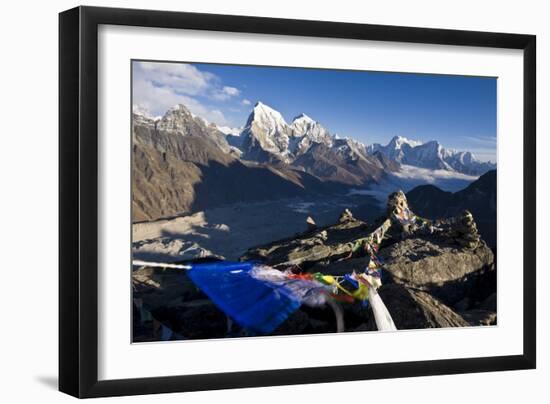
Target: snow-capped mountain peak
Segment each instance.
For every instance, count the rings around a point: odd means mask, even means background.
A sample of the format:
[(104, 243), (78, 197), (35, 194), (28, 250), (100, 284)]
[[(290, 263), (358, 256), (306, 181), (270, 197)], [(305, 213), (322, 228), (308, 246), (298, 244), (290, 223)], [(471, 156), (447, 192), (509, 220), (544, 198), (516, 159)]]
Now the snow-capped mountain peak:
[(289, 127), (282, 115), (274, 109), (260, 101), (258, 101), (255, 105), (247, 121), (246, 127), (249, 127), (254, 124), (267, 131), (271, 136), (277, 132), (283, 131)]
[(242, 140), (243, 155), (245, 159), (254, 160), (262, 162), (267, 161), (281, 161), (286, 163), (290, 162), (289, 137), (292, 131), (281, 114), (274, 109), (258, 100), (249, 116), (246, 124), (241, 134)]
[(399, 136), (394, 136), (386, 146), (378, 144), (374, 144), (367, 147), (368, 154), (373, 154), (378, 152), (390, 159), (403, 164), (421, 168), (454, 171), (470, 175), (480, 175), (487, 171), (496, 167), (494, 164), (481, 162), (476, 159), (471, 152), (463, 151), (458, 151), (444, 148), (437, 140), (432, 140), (424, 143)]
[(316, 127), (323, 128), (319, 123), (311, 118), (307, 114), (302, 113), (294, 118), (292, 122), (291, 126), (294, 130), (295, 136), (303, 136), (310, 129)]
[(291, 125), (292, 135), (294, 138), (294, 145), (293, 152), (296, 154), (303, 154), (314, 143), (321, 143), (331, 148), (334, 139), (326, 129), (319, 123), (304, 113), (302, 113), (294, 118)]
[[(181, 103), (168, 110), (160, 120), (153, 120), (146, 109), (133, 105), (134, 123), (146, 125), (155, 130), (175, 132), (185, 136), (198, 132), (206, 134), (225, 150), (239, 151), (238, 155), (241, 159), (264, 163), (272, 163), (299, 164), (303, 168), (306, 161), (310, 164), (317, 164), (317, 170), (329, 163), (317, 159), (328, 153), (342, 161), (352, 164), (363, 164), (367, 167), (389, 168), (393, 171), (398, 170), (401, 164), (431, 170), (446, 170), (473, 176), (480, 175), (489, 170), (496, 168), (494, 163), (478, 161), (471, 152), (445, 148), (436, 140), (423, 142), (402, 136), (394, 136), (386, 145), (374, 144), (367, 146), (353, 139), (333, 135), (317, 121), (304, 113), (297, 116), (288, 124), (281, 113), (259, 100), (254, 106), (243, 129), (213, 124), (194, 114)], [(376, 155), (374, 159), (369, 155)]]
[(394, 136), (390, 141), (388, 145), (392, 145), (395, 149), (401, 149), (404, 145), (408, 145), (412, 147), (415, 147), (421, 145), (422, 143), (421, 141), (413, 140), (407, 138), (402, 136)]
[(401, 136), (394, 136), (389, 142), (388, 144), (384, 146), (378, 143), (375, 143), (367, 147), (367, 153), (372, 154), (378, 152), (392, 160), (393, 160), (399, 163), (403, 162), (404, 157), (411, 149), (422, 145), (422, 142), (414, 140), (409, 139)]
[(178, 133), (182, 135), (186, 135), (193, 131), (190, 130), (191, 125), (198, 125), (204, 128), (211, 126), (211, 124), (205, 119), (193, 113), (183, 104), (177, 104), (168, 110), (157, 123), (157, 128), (161, 130)]
[(302, 113), (293, 118), (293, 123), (301, 122), (310, 123), (312, 124), (317, 122), (306, 114), (304, 113)]

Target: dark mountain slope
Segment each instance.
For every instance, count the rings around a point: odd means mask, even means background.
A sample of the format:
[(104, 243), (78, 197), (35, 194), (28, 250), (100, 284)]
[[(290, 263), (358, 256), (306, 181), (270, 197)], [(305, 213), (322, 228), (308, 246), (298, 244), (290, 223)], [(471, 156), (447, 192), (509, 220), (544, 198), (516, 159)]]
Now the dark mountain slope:
[(159, 130), (158, 125), (151, 122), (141, 122), (135, 118), (133, 137), (132, 192), (133, 222), (153, 220), (236, 202), (247, 202), (320, 193), (334, 192), (342, 189), (343, 185), (323, 181), (307, 173), (282, 166), (266, 165), (241, 161), (233, 155), (225, 152), (220, 148), (219, 137), (209, 128), (199, 122), (193, 126), (187, 134), (169, 130)]
[(467, 209), (473, 214), (481, 234), (487, 243), (492, 247), (496, 247), (496, 208), (497, 174), (496, 170), (490, 170), (463, 190), (453, 193), (444, 191), (432, 185), (424, 185), (416, 187), (407, 194), (408, 201), (414, 212), (421, 216), (432, 219), (449, 217), (457, 215), (463, 210)]

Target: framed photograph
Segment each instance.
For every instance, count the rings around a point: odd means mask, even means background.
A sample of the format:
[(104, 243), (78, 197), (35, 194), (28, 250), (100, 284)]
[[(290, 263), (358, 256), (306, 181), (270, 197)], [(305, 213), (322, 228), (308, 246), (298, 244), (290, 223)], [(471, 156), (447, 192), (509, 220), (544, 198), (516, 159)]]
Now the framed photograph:
[(80, 7), (59, 14), (60, 133), (60, 334), (59, 390), (79, 398), (478, 372), (535, 368), (536, 360), (535, 221), (535, 36), (527, 35), (172, 12)]

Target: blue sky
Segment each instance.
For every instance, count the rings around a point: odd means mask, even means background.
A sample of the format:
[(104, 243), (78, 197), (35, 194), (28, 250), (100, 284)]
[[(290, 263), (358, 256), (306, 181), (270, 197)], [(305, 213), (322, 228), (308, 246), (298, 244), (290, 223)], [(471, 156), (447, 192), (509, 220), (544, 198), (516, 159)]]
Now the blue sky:
[(243, 126), (256, 101), (261, 101), (281, 112), (288, 122), (302, 112), (317, 120), (331, 132), (357, 139), (367, 144), (375, 142), (385, 144), (396, 134), (420, 141), (437, 140), (446, 147), (472, 151), (479, 159), (496, 161), (496, 78), (331, 70), (203, 64), (133, 62), (133, 103), (149, 110), (152, 115), (161, 115), (172, 105), (183, 103), (193, 112), (220, 125), (238, 127)]

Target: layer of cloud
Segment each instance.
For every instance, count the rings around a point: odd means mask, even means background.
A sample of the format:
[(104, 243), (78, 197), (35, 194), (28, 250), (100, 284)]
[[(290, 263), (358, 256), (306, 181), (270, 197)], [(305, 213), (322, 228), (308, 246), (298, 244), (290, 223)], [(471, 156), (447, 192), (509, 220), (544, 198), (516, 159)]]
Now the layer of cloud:
[(436, 186), (443, 190), (451, 192), (455, 192), (463, 189), (478, 178), (478, 177), (451, 171), (441, 170), (433, 170), (406, 165), (402, 165), (400, 172), (388, 176), (382, 181), (371, 185), (363, 189), (353, 189), (350, 194), (369, 195), (375, 198), (379, 203), (382, 208), (386, 205), (388, 194), (400, 190), (407, 192), (419, 185), (431, 184)]
[(242, 104), (247, 106), (250, 105), (251, 105), (251, 101), (247, 99), (243, 99), (241, 102)]
[(162, 115), (171, 107), (177, 104), (183, 104), (192, 112), (212, 122), (226, 126), (229, 122), (221, 111), (208, 105), (208, 100), (219, 101), (225, 101), (238, 96), (240, 92), (239, 88), (223, 85), (219, 77), (211, 73), (200, 70), (193, 65), (181, 63), (133, 62), (133, 104), (148, 111), (154, 116)]

